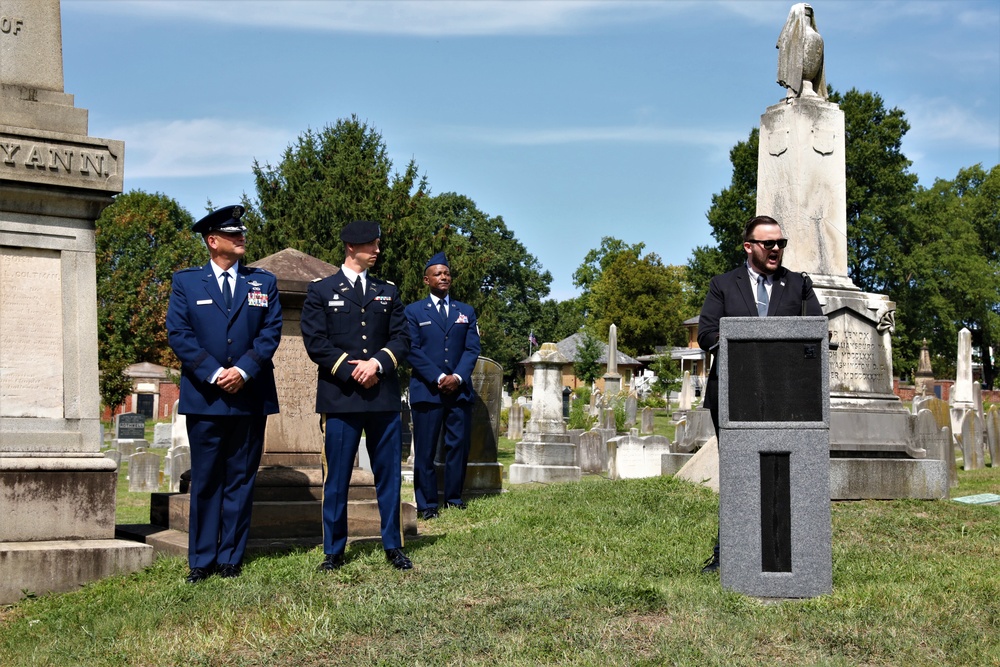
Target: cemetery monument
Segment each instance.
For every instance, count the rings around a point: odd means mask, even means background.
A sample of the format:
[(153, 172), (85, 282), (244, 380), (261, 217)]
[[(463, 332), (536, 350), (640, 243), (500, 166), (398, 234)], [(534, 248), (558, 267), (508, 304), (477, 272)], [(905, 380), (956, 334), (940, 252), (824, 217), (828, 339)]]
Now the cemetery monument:
[(88, 111), (74, 106), (73, 96), (64, 92), (60, 8), (58, 0), (4, 0), (0, 38), (0, 507), (0, 560), (4, 565), (0, 586), (0, 604), (17, 602), (25, 590), (36, 594), (74, 590), (82, 583), (117, 573), (136, 571), (152, 562), (153, 549), (142, 544), (114, 539), (117, 472), (115, 461), (103, 455), (98, 384), (95, 221), (123, 188), (123, 142), (88, 136)]

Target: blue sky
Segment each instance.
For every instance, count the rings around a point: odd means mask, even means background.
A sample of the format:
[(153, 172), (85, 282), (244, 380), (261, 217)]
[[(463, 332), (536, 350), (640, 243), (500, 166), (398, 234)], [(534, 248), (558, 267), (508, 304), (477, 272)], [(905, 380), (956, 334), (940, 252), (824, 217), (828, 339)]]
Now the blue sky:
[[(318, 129), (354, 114), (380, 131), (397, 170), (414, 158), (435, 193), (455, 191), (473, 199), (484, 213), (499, 215), (553, 276), (552, 298), (573, 297), (572, 272), (605, 235), (642, 243), (670, 264), (684, 264), (695, 246), (713, 243), (705, 216), (713, 195), (728, 185), (731, 174), (728, 152), (785, 93), (775, 82), (778, 37), (792, 1), (587, 1), (285, 2), (62, 0), (64, 87), (89, 114), (91, 135), (126, 141), (125, 187), (172, 196), (198, 219), (209, 201), (218, 206), (237, 202), (242, 192), (254, 196), (251, 162), (277, 164), (284, 149), (308, 128)], [(912, 126), (902, 147), (922, 185), (953, 178), (962, 166), (1000, 164), (1000, 3), (995, 0), (817, 0), (811, 3), (826, 46), (826, 80), (842, 93), (851, 88), (879, 93), (888, 107), (901, 107)]]

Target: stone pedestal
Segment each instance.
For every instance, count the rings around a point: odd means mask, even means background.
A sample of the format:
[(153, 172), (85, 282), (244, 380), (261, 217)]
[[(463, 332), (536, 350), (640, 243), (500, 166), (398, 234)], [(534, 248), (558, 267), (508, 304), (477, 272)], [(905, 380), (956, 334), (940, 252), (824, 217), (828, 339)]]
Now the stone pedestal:
[(25, 590), (36, 594), (74, 590), (82, 583), (111, 574), (136, 570), (152, 562), (152, 550), (144, 545), (114, 540), (116, 464), (101, 453), (102, 437), (98, 383), (95, 244), (95, 220), (122, 188), (123, 142), (87, 136), (87, 110), (73, 107), (73, 96), (63, 92), (60, 13), (58, 0), (4, 1), (4, 21), (17, 16), (9, 32), (4, 29), (0, 67), (0, 455), (0, 563), (4, 563), (0, 584), (0, 604), (16, 602)]
[(509, 469), (509, 483), (580, 481), (581, 471), (577, 458), (577, 446), (571, 442), (562, 419), (562, 397), (561, 368), (570, 361), (559, 352), (554, 343), (546, 343), (529, 359), (533, 367), (532, 412), (526, 428), (524, 441), (517, 443), (515, 449), (515, 462)]
[(757, 215), (770, 215), (779, 221), (789, 242), (783, 256), (783, 264), (793, 270), (807, 272), (819, 287), (836, 287), (858, 290), (848, 277), (844, 116), (838, 106), (819, 97), (789, 98), (768, 108), (761, 118), (758, 169)]
[(848, 277), (844, 119), (839, 107), (818, 97), (789, 98), (767, 109), (761, 120), (758, 172), (757, 215), (770, 215), (779, 221), (789, 242), (782, 261), (791, 270), (807, 272), (813, 280), (818, 298), (829, 318), (830, 341), (835, 347), (830, 356), (831, 411), (830, 415), (831, 497), (835, 499), (878, 498), (946, 498), (939, 483), (947, 471), (942, 460), (928, 457), (914, 437), (915, 422), (893, 393), (891, 335), (894, 330), (895, 304), (885, 295), (862, 293)]

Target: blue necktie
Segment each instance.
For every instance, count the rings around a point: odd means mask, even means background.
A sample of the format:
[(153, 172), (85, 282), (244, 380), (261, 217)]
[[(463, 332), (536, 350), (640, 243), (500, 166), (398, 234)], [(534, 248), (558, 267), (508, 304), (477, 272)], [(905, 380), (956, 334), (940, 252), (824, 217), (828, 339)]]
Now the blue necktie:
[(757, 308), (759, 317), (766, 317), (767, 313), (769, 300), (764, 276), (759, 275), (757, 279)]
[(227, 310), (231, 309), (233, 301), (233, 295), (229, 280), (229, 273), (227, 271), (222, 274), (223, 282), (223, 286), (222, 291), (224, 300)]

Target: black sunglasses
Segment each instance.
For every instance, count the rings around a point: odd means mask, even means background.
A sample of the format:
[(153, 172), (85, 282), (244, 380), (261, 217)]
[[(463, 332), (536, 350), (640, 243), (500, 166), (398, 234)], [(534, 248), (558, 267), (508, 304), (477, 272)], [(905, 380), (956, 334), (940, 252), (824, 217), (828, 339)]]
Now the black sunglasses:
[(776, 244), (777, 247), (782, 249), (786, 247), (788, 239), (782, 238), (783, 239), (771, 240), (761, 240), (751, 239), (747, 242), (761, 244), (764, 248), (769, 250), (774, 248)]

